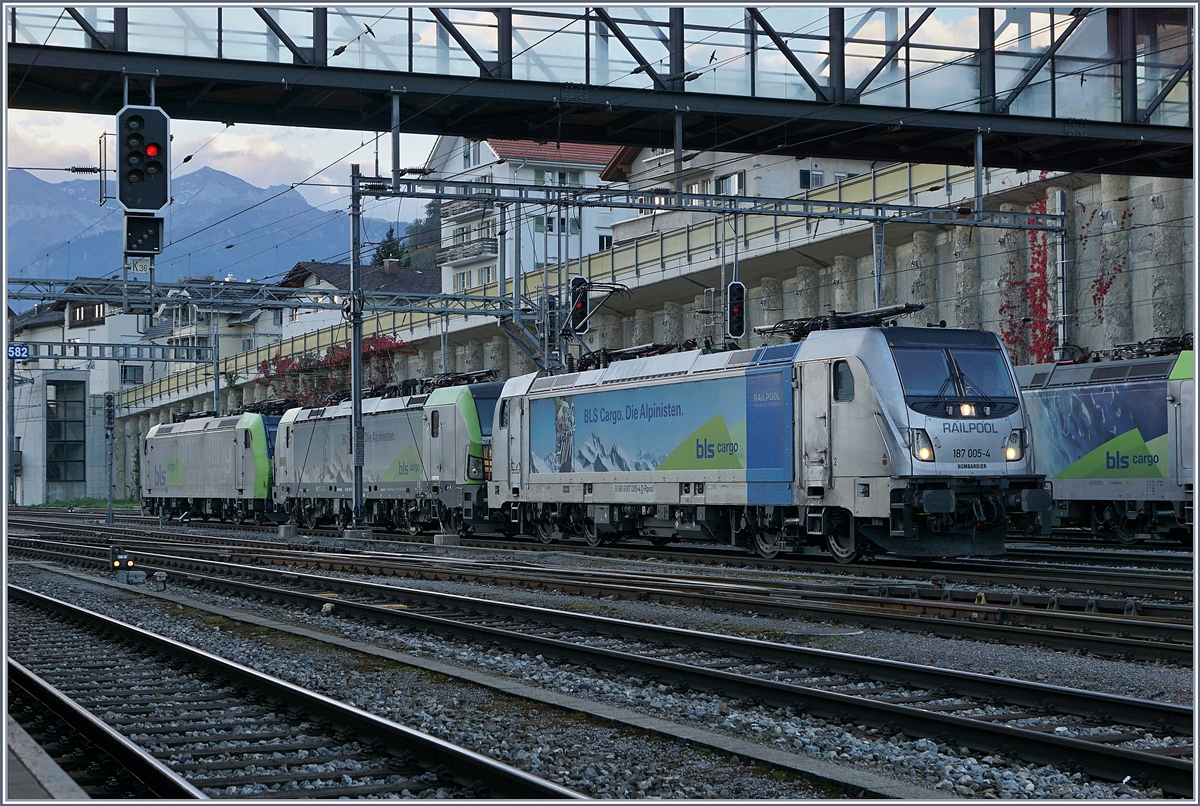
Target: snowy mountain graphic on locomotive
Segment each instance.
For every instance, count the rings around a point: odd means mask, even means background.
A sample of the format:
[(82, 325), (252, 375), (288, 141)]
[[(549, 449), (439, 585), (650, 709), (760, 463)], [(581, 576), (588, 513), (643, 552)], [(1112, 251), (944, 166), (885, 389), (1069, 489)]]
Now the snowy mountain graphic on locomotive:
[[(590, 369), (558, 375), (535, 373), (495, 382), (443, 386), (433, 383), (363, 400), (365, 518), (373, 526), (414, 531), (433, 529), (496, 535), (535, 534), (544, 541), (580, 536), (592, 545), (642, 537), (660, 545), (679, 539), (736, 545), (770, 558), (780, 551), (821, 545), (842, 563), (879, 552), (914, 557), (1002, 554), (1008, 531), (1040, 532), (1049, 525), (1050, 491), (1029, 466), (1029, 426), (1006, 351), (992, 332), (931, 327), (897, 327), (893, 320), (921, 306), (901, 305), (872, 311), (785, 321), (763, 333), (790, 337), (793, 342), (749, 349), (667, 351), (661, 344), (586, 356)], [(264, 515), (312, 525), (349, 522), (353, 466), (348, 444), (350, 403), (289, 409), (279, 420), (273, 453), (273, 486)], [(151, 433), (145, 467), (157, 467), (158, 456), (189, 456), (191, 451), (164, 452), (155, 443), (189, 438), (208, 424), (178, 433)], [(183, 488), (146, 488), (147, 505), (195, 506)], [(226, 509), (233, 496), (214, 493), (208, 507)], [(191, 478), (176, 466), (174, 478)]]
[(1101, 356), (1090, 355), (1076, 361), (1016, 367), (1032, 431), (1034, 469), (1051, 480), (1053, 495), (1053, 526), (1084, 530), (1129, 544), (1148, 536), (1162, 536), (1189, 544), (1193, 542), (1193, 497), (1196, 400), (1194, 386), (1195, 363), (1191, 334), (1178, 338), (1159, 339), (1120, 347)]

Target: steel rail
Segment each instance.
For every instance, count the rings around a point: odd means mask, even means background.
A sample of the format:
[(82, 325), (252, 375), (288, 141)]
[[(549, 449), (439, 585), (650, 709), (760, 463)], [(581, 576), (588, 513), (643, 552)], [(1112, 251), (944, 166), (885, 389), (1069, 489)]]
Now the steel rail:
[[(750, 585), (724, 586), (717, 582), (700, 582), (698, 589), (682, 590), (660, 579), (647, 580), (624, 574), (609, 581), (587, 580), (564, 579), (564, 572), (527, 569), (516, 572), (479, 567), (436, 567), (423, 563), (405, 569), (393, 559), (386, 563), (371, 558), (292, 552), (248, 555), (233, 549), (204, 549), (205, 554), (216, 554), (218, 558), (172, 555), (131, 547), (127, 541), (125, 547), (144, 569), (220, 571), (232, 575), (271, 572), (256, 563), (267, 562), (290, 567), (299, 564), (357, 573), (394, 573), (403, 569), (405, 576), (460, 581), (468, 577), (495, 584), (534, 585), (580, 595), (609, 595), (721, 609), (733, 608), (786, 617), (802, 616), (953, 637), (1047, 646), (1145, 660), (1170, 660), (1187, 665), (1193, 664), (1192, 625), (1175, 622), (981, 605), (947, 604), (846, 594), (834, 594), (792, 591), (785, 597), (753, 592)], [(107, 565), (101, 547), (65, 546), (62, 551), (30, 548), (22, 538), (12, 537), (9, 545), (64, 559), (85, 555), (98, 567)], [(256, 564), (248, 565), (231, 562), (240, 557)], [(920, 614), (893, 611), (918, 609)]]
[(482, 755), (385, 719), (368, 712), (220, 657), (103, 615), (16, 585), (8, 585), (8, 593), (11, 598), (25, 602), (147, 646), (184, 662), (197, 665), (269, 696), (299, 704), (309, 713), (366, 736), (380, 737), (390, 752), (402, 756), (412, 754), (435, 764), (443, 764), (455, 771), (455, 777), (484, 783), (495, 796), (505, 798), (582, 799), (581, 794), (506, 765)]
[[(486, 644), (499, 641), (512, 649), (621, 673), (648, 675), (664, 683), (681, 684), (778, 707), (797, 706), (822, 717), (858, 724), (903, 729), (906, 734), (933, 737), (951, 735), (962, 744), (985, 751), (1007, 753), (1038, 764), (1066, 764), (1103, 780), (1118, 780), (1126, 774), (1155, 783), (1174, 794), (1191, 794), (1193, 764), (1189, 761), (965, 717), (789, 683), (518, 632), (441, 615), (430, 615), (300, 591), (277, 588), (236, 579), (183, 575), (188, 582), (238, 592), (243, 595), (387, 623), (399, 623)], [(608, 618), (442, 594), (435, 595), (443, 601), (457, 600), (477, 613), (489, 610), (521, 614), (527, 619), (540, 613), (551, 615), (556, 623), (608, 627), (603, 631), (627, 637), (655, 636), (659, 643), (669, 636), (673, 645), (706, 649), (726, 653), (736, 646), (760, 661), (797, 663), (837, 669), (855, 677), (888, 669), (891, 679), (906, 686), (966, 689), (981, 697), (1012, 696), (1015, 704), (1095, 718), (1101, 711), (1113, 721), (1190, 731), (1192, 708), (908, 664)], [(353, 588), (384, 594), (432, 598), (428, 592), (355, 582)], [(344, 581), (294, 572), (292, 582), (339, 588)]]
[[(131, 774), (140, 780), (159, 798), (169, 800), (209, 799), (203, 793), (172, 770), (97, 717), (76, 703), (56, 688), (15, 660), (7, 658), (8, 684), (20, 686), (58, 716), (74, 730), (106, 751)], [(9, 591), (17, 589), (10, 585)]]

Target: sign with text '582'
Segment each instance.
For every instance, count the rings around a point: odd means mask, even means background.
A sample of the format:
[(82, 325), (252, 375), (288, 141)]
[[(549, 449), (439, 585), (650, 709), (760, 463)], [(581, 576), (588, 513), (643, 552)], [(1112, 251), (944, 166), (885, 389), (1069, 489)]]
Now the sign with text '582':
[(11, 360), (29, 359), (31, 355), (31, 351), (29, 346), (24, 344), (9, 344), (7, 347), (7, 358)]

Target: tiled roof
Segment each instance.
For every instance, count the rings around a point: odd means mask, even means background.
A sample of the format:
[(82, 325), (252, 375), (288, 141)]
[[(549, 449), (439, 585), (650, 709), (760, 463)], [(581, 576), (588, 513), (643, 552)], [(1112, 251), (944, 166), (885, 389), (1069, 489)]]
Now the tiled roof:
[(509, 140), (488, 138), (487, 142), (489, 146), (499, 157), (507, 159), (523, 159), (603, 166), (618, 152), (618, 146), (571, 143), (540, 143), (530, 140)]
[[(436, 269), (417, 269), (410, 267), (400, 266), (394, 274), (386, 271), (383, 266), (366, 265), (361, 268), (361, 280), (363, 291), (382, 292), (432, 294), (441, 293), (441, 272)], [(311, 273), (338, 289), (349, 290), (350, 266), (346, 264), (337, 264), (313, 262), (300, 262), (294, 267), (282, 284), (294, 287), (302, 287), (304, 275)]]
[(600, 174), (600, 180), (610, 182), (620, 182), (627, 181), (634, 161), (643, 149), (639, 147), (626, 146), (616, 149), (612, 157)]
[(12, 332), (16, 333), (31, 328), (48, 325), (61, 325), (65, 323), (64, 306), (58, 303), (41, 303), (31, 309), (16, 315), (12, 320)]

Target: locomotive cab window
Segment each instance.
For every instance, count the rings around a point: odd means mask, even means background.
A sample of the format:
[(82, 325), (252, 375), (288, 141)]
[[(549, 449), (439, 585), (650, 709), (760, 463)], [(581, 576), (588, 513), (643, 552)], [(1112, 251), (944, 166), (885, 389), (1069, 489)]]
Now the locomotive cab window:
[(509, 423), (509, 400), (506, 399), (501, 402), (499, 424), (499, 428), (507, 428)]
[(836, 361), (833, 367), (833, 392), (835, 401), (852, 401), (854, 397), (854, 378), (848, 363), (844, 361)]
[(440, 414), (438, 410), (434, 410), (431, 412), (430, 423), (430, 433), (432, 437), (436, 438), (439, 436)]

